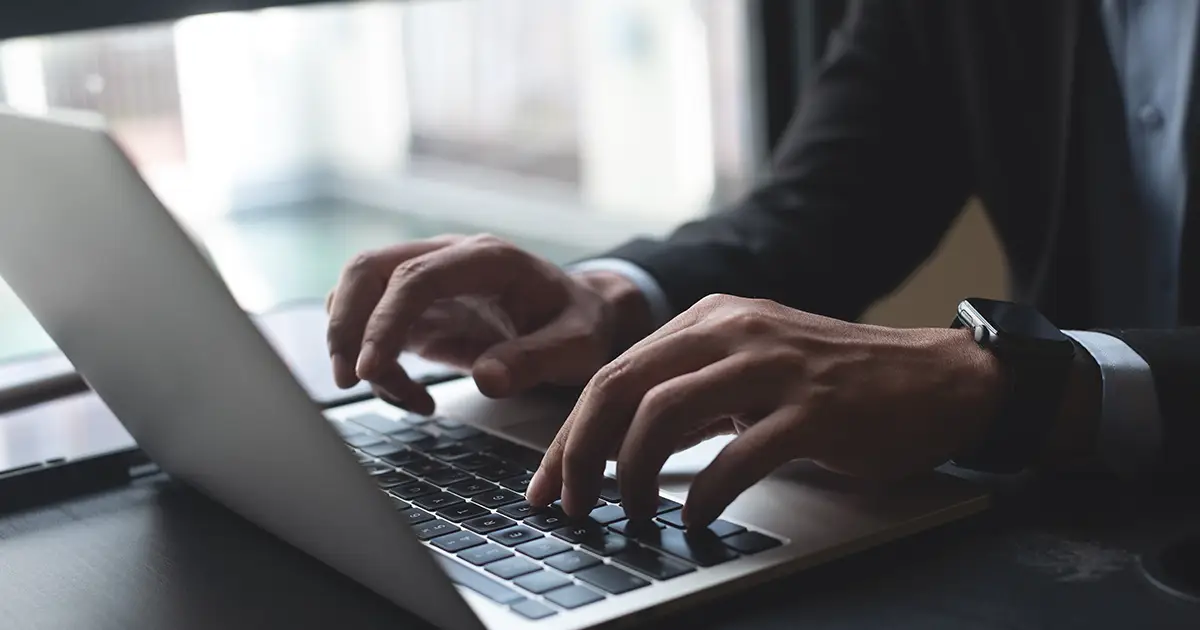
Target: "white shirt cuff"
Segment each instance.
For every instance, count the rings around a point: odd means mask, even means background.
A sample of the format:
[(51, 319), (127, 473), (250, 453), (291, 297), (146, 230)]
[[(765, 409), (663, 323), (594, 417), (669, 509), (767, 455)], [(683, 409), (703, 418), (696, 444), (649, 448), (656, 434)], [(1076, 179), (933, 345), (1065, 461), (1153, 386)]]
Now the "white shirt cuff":
[(1102, 333), (1086, 331), (1064, 331), (1088, 351), (1099, 365), (1102, 378), (1102, 405), (1097, 448), (1102, 461), (1122, 478), (1141, 478), (1159, 464), (1162, 451), (1162, 434), (1161, 419), (1153, 376), (1149, 365), (1139, 354), (1118, 338)]
[(634, 283), (647, 301), (653, 321), (654, 328), (657, 329), (672, 319), (675, 315), (665, 293), (659, 284), (650, 274), (640, 267), (630, 262), (621, 259), (611, 258), (599, 258), (580, 262), (567, 267), (568, 273), (579, 273), (591, 271), (603, 271), (619, 274)]

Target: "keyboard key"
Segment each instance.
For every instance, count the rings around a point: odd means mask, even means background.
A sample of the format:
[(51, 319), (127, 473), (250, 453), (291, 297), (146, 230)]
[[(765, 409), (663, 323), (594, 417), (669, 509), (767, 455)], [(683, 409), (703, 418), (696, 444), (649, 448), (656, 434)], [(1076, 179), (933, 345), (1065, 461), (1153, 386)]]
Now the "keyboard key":
[(413, 426), (417, 426), (424, 425), (435, 420), (433, 417), (420, 415), (415, 413), (408, 413), (403, 417), (403, 421)]
[(420, 445), (431, 443), (435, 438), (431, 435), (423, 431), (409, 428), (409, 429), (389, 434), (389, 438), (416, 447)]
[(563, 527), (569, 522), (566, 515), (556, 510), (546, 510), (535, 514), (525, 519), (524, 523), (542, 531), (549, 531)]
[(459, 427), (447, 428), (443, 428), (442, 435), (457, 440), (465, 440), (482, 434), (479, 430), (468, 426), (457, 426)]
[(513, 557), (514, 553), (503, 547), (491, 543), (480, 546), (477, 546), (462, 552), (458, 553), (458, 557), (476, 566), (482, 566), (494, 562)]
[(465, 471), (472, 471), (498, 464), (498, 460), (485, 454), (477, 453), (454, 461), (454, 466)]
[(357, 425), (347, 421), (332, 421), (331, 419), (330, 424), (343, 438), (351, 436), (365, 433), (364, 429)]
[(599, 537), (587, 540), (582, 544), (584, 549), (596, 554), (603, 556), (610, 556), (625, 550), (631, 543), (624, 537), (610, 533), (606, 533)]
[(413, 477), (397, 471), (389, 471), (372, 477), (380, 487), (388, 488), (409, 483), (416, 481)]
[(532, 473), (525, 473), (525, 474), (515, 477), (503, 480), (499, 483), (504, 487), (518, 493), (524, 494), (526, 491), (533, 475)]
[(707, 528), (714, 535), (719, 538), (723, 538), (741, 533), (747, 531), (745, 527), (723, 520), (717, 520), (710, 524)]
[(644, 533), (655, 529), (662, 529), (666, 526), (658, 521), (641, 520), (637, 521), (625, 520), (608, 525), (608, 529), (623, 536), (635, 538)]
[(512, 465), (520, 467), (530, 471), (536, 470), (540, 464), (544, 456), (542, 452), (509, 442), (503, 442), (491, 450), (492, 454), (496, 457), (507, 461)]
[(524, 469), (502, 461), (501, 462), (472, 471), (477, 475), (491, 481), (498, 481), (507, 478), (523, 474), (528, 471)]
[(520, 501), (524, 498), (520, 495), (504, 489), (498, 489), (491, 492), (483, 493), (473, 496), (472, 500), (480, 504), (490, 508), (496, 508)]
[(447, 507), (459, 504), (463, 502), (461, 498), (451, 494), (443, 492), (439, 492), (417, 498), (412, 502), (416, 505), (430, 511), (437, 511)]
[[(563, 511), (561, 499), (555, 501), (550, 505), (554, 508)], [(607, 505), (606, 503), (598, 499), (593, 506), (592, 509), (603, 507)]]
[(461, 503), (441, 508), (438, 512), (438, 516), (452, 522), (458, 523), (468, 519), (472, 519), (489, 514), (488, 510), (472, 503)]
[(369, 413), (350, 418), (349, 421), (376, 432), (388, 434), (407, 430), (411, 428), (409, 424), (399, 419), (394, 419), (373, 413)]
[(539, 508), (535, 508), (525, 501), (519, 502), (499, 509), (500, 513), (516, 520), (522, 520), (539, 512)]
[(661, 515), (666, 512), (679, 509), (683, 506), (679, 503), (674, 501), (660, 496), (658, 499), (658, 504), (656, 512), (657, 514)]
[(358, 463), (366, 465), (375, 463), (375, 459), (371, 456), (361, 453), (357, 453), (356, 456)]
[(482, 545), (487, 543), (484, 539), (472, 533), (460, 531), (432, 539), (431, 544), (450, 553), (456, 553), (463, 550)]
[(445, 521), (437, 520), (432, 520), (413, 527), (415, 533), (420, 540), (428, 540), (440, 536), (461, 531), (458, 527)]
[(463, 527), (480, 534), (486, 534), (513, 526), (515, 522), (502, 516), (496, 515), (486, 515), (463, 522)]
[(609, 477), (605, 477), (602, 482), (600, 497), (606, 501), (613, 503), (620, 503), (622, 497), (619, 488), (617, 480)]
[(389, 488), (390, 493), (404, 499), (414, 499), (418, 497), (438, 493), (439, 489), (435, 486), (419, 481), (413, 482)]
[(446, 429), (451, 429), (466, 426), (460, 421), (455, 419), (443, 417), (437, 417), (433, 419), (435, 423), (439, 428)]
[(604, 564), (576, 572), (573, 576), (581, 581), (596, 587), (610, 594), (620, 594), (647, 586), (651, 583), (644, 579), (615, 566)]
[(626, 519), (625, 511), (620, 505), (605, 505), (594, 509), (590, 512), (589, 517), (596, 522), (605, 525)]
[(713, 566), (737, 558), (738, 554), (721, 544), (721, 540), (711, 535), (687, 535), (680, 529), (666, 528), (655, 532), (648, 532), (635, 539), (643, 544), (665, 552), (701, 566)]
[(395, 470), (391, 466), (380, 463), (372, 463), (364, 465), (364, 469), (368, 474), (374, 476)]
[(391, 455), (405, 450), (404, 447), (392, 442), (380, 442), (382, 443), (361, 447), (358, 450), (368, 455), (381, 458), (387, 455)]
[(545, 561), (546, 565), (566, 573), (570, 573), (602, 563), (599, 559), (594, 556), (580, 551), (573, 550), (556, 555), (549, 558)]
[(439, 460), (451, 462), (477, 454), (458, 443), (456, 443), (433, 450), (427, 450), (428, 453)]
[(480, 479), (470, 478), (469, 479), (450, 485), (447, 490), (464, 497), (470, 497), (487, 491), (496, 489), (495, 485)]
[(547, 600), (564, 608), (573, 609), (602, 600), (604, 596), (590, 589), (577, 585), (571, 585), (545, 593), (544, 596)]
[(535, 600), (529, 599), (511, 605), (511, 610), (531, 620), (539, 620), (557, 614), (557, 611)]
[(602, 537), (605, 533), (603, 527), (593, 522), (589, 521), (581, 524), (570, 524), (564, 527), (558, 529), (553, 532), (554, 536), (574, 544), (582, 544), (590, 540), (594, 540)]
[(430, 514), (417, 508), (410, 508), (400, 512), (401, 516), (411, 525), (415, 525), (433, 520), (435, 518)]
[(389, 494), (388, 497), (391, 501), (394, 508), (398, 511), (405, 511), (412, 508), (410, 504), (395, 497)]
[(473, 450), (480, 452), (490, 452), (507, 447), (511, 443), (486, 433), (462, 440), (464, 445)]
[(485, 597), (503, 605), (509, 605), (525, 599), (519, 592), (492, 579), (450, 558), (434, 555), (449, 579), (454, 583), (469, 589)]
[(450, 467), (446, 464), (432, 460), (426, 459), (419, 461), (415, 461), (401, 467), (404, 471), (417, 476), (426, 477), (444, 471), (450, 470)]
[(444, 449), (460, 446), (459, 442), (445, 437), (430, 437), (427, 439), (410, 443), (411, 448), (421, 451), (428, 455), (433, 456), (435, 452), (438, 452)]
[(511, 547), (542, 537), (543, 535), (533, 530), (518, 526), (490, 533), (489, 538), (506, 546)]
[(678, 560), (673, 559), (653, 550), (637, 546), (631, 546), (630, 548), (614, 556), (613, 562), (636, 571), (657, 580), (666, 580), (695, 571), (694, 568)]
[(344, 442), (349, 445), (358, 448), (367, 447), (386, 443), (386, 441), (380, 436), (363, 433), (343, 438)]
[(535, 594), (539, 594), (571, 584), (571, 580), (560, 574), (543, 570), (537, 572), (528, 574), (513, 580), (513, 583), (522, 588)]
[(518, 557), (513, 557), (487, 565), (485, 570), (504, 579), (511, 579), (537, 571), (541, 570), (538, 564), (524, 558)]
[(540, 560), (567, 551), (571, 550), (571, 546), (558, 540), (551, 538), (543, 538), (522, 544), (516, 547), (516, 551), (535, 559)]
[(750, 531), (746, 531), (722, 539), (723, 543), (736, 550), (741, 553), (749, 555), (761, 552), (781, 545), (782, 542), (772, 537), (756, 532)]
[[(726, 521), (718, 519), (709, 525), (706, 529), (717, 537), (722, 538), (746, 531), (745, 527)], [(664, 514), (658, 517), (657, 520), (676, 528), (682, 529), (685, 527), (682, 521), (682, 511), (676, 510)]]
[[(402, 467), (420, 461), (425, 461), (426, 459), (423, 455), (408, 449), (401, 449), (386, 455), (379, 455), (382, 460), (394, 466)], [(389, 445), (390, 449), (394, 445)]]
[(469, 474), (459, 470), (451, 469), (447, 470), (427, 475), (426, 474), (425, 480), (430, 483), (443, 487), (463, 481), (472, 479)]

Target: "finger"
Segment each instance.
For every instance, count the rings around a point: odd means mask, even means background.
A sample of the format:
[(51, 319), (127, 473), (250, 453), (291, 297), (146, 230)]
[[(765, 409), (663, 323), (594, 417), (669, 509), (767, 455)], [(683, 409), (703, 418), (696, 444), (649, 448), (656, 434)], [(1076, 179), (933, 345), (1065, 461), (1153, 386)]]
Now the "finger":
[(592, 348), (591, 331), (572, 314), (565, 314), (549, 324), (527, 335), (496, 344), (479, 356), (472, 369), (472, 373), (482, 393), (492, 397), (512, 396), (541, 383), (586, 378), (588, 370), (597, 364), (596, 351)]
[(340, 388), (353, 387), (359, 380), (355, 370), (366, 325), (377, 303), (384, 293), (391, 270), (404, 261), (447, 246), (455, 237), (442, 237), (393, 247), (360, 255), (343, 270), (336, 287), (327, 298), (327, 309), (329, 316), (327, 335), (328, 348), (332, 361), (335, 381)]
[(772, 364), (750, 355), (743, 354), (732, 356), (657, 385), (642, 398), (620, 448), (617, 470), (624, 506), (631, 519), (653, 517), (657, 501), (657, 477), (666, 461), (686, 435), (717, 420), (734, 416), (760, 417), (777, 407), (781, 380), (770, 375)]
[(562, 459), (560, 467), (563, 507), (569, 516), (581, 516), (588, 511), (598, 495), (608, 454), (617, 450), (643, 396), (660, 383), (699, 369), (725, 357), (725, 350), (719, 340), (712, 336), (685, 329), (632, 353), (627, 353), (601, 370), (591, 381), (568, 419), (569, 425), (561, 452), (552, 454)]
[(435, 301), (471, 294), (505, 294), (512, 281), (526, 272), (528, 267), (521, 256), (511, 256), (514, 250), (492, 246), (482, 239), (467, 239), (452, 246), (439, 249), (405, 261), (396, 266), (381, 297), (366, 322), (356, 369), (359, 377), (372, 381), (384, 358), (396, 356), (404, 347), (410, 327)]
[[(563, 495), (563, 456), (582, 404), (598, 378), (602, 380), (601, 374), (610, 373), (624, 369), (617, 366), (643, 360), (647, 349), (668, 339), (673, 335), (685, 332), (699, 318), (689, 309), (631, 347), (607, 365), (593, 378), (547, 450), (527, 489), (526, 498), (532, 505), (543, 507)], [(617, 451), (619, 444), (614, 441), (605, 452), (610, 453)], [(678, 375), (679, 371), (668, 371), (662, 378)], [(646, 370), (662, 370), (647, 367)], [(700, 339), (692, 339), (698, 343)]]
[(431, 415), (435, 410), (435, 403), (428, 391), (424, 386), (411, 380), (396, 360), (386, 362), (378, 377), (372, 384), (374, 389), (384, 391), (388, 396), (388, 401), (395, 405), (423, 415)]
[(813, 446), (812, 437), (805, 429), (804, 414), (797, 406), (786, 406), (779, 409), (744, 431), (721, 450), (711, 463), (694, 478), (683, 509), (682, 517), (688, 528), (703, 528), (717, 518), (734, 499), (747, 489), (784, 464), (794, 459), (803, 458)]

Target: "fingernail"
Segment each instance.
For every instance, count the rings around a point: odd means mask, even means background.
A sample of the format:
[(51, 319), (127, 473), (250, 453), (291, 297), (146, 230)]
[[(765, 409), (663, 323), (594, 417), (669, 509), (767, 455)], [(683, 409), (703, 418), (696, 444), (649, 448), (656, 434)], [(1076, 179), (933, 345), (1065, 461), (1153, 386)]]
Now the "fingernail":
[(482, 380), (481, 384), (485, 394), (498, 396), (508, 394), (511, 383), (511, 377), (508, 367), (496, 359), (484, 359), (475, 367), (475, 374), (477, 381)]
[(532, 505), (540, 507), (549, 503), (545, 497), (546, 491), (544, 487), (545, 483), (545, 476), (539, 468), (532, 477), (526, 491), (526, 500)]
[(379, 361), (378, 352), (373, 341), (367, 341), (362, 346), (356, 368), (356, 372), (359, 378), (365, 378), (377, 369)]

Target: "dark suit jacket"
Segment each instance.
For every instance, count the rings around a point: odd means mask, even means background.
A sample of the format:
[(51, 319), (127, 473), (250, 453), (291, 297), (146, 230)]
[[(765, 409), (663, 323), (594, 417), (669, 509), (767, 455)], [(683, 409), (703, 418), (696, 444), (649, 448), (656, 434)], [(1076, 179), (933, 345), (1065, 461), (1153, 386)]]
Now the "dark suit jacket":
[[(1016, 298), (1035, 304), (1061, 328), (1084, 329), (1097, 327), (1091, 307), (1086, 218), (1077, 189), (1086, 183), (1073, 175), (1072, 132), (1078, 96), (1074, 91), (1083, 0), (865, 0), (852, 5), (775, 156), (772, 177), (731, 210), (685, 225), (663, 241), (637, 240), (609, 253), (642, 266), (660, 283), (675, 309), (682, 310), (709, 293), (768, 298), (796, 308), (846, 319), (857, 319), (868, 306), (896, 288), (933, 250), (971, 195), (982, 200), (1009, 260)], [(1190, 416), (1200, 411), (1200, 329), (1113, 331), (1148, 361), (1154, 373), (1165, 428), (1169, 468), (1197, 470), (1189, 458), (1200, 453), (1200, 423)], [(1181, 321), (1195, 323), (1200, 311), (1200, 239), (1194, 238), (1200, 213), (1190, 211), (1184, 240)]]

